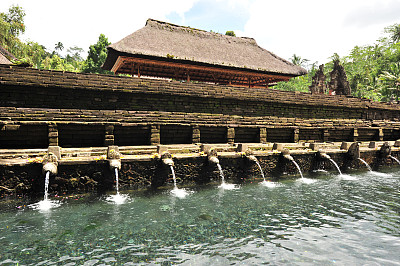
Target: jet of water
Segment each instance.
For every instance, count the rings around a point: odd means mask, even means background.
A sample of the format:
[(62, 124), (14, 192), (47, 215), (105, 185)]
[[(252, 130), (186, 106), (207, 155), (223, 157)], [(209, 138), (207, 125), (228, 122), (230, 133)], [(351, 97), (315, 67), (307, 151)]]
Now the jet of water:
[(390, 155), (389, 157), (394, 160), (399, 164), (400, 164), (400, 161), (396, 158)]
[(193, 192), (189, 191), (188, 191), (184, 189), (179, 189), (177, 186), (177, 184), (175, 172), (173, 166), (174, 165), (170, 165), (171, 172), (173, 177), (174, 187), (174, 188), (171, 192), (172, 195), (179, 198), (184, 198), (189, 194)]
[(176, 178), (174, 169), (172, 165), (170, 165), (171, 172), (173, 177), (174, 187), (174, 189), (178, 189), (177, 186)]
[(333, 159), (329, 158), (329, 159), (336, 168), (338, 171), (340, 176), (341, 174), (342, 176), (342, 173), (339, 167), (335, 161)]
[(292, 160), (291, 160), (298, 170), (302, 179), (304, 179), (304, 177), (300, 168), (300, 167), (292, 157)]
[(257, 158), (255, 157), (254, 156), (255, 160), (255, 161), (260, 171), (263, 178), (263, 181), (266, 182), (265, 176), (262, 169), (260, 164)]
[(220, 188), (228, 190), (238, 189), (240, 187), (236, 186), (238, 185), (225, 183), (225, 179), (221, 165), (218, 163), (217, 162), (217, 166), (219, 170), (221, 178), (221, 185), (218, 187)]
[(372, 168), (370, 167), (366, 161), (361, 158), (358, 158), (360, 161), (364, 163), (370, 172), (372, 172)]
[(119, 193), (119, 183), (118, 168), (116, 167), (114, 168), (116, 183), (116, 192), (118, 196)]
[(46, 171), (45, 178), (45, 185), (44, 189), (45, 187), (44, 194), (44, 201), (48, 201), (48, 191), (49, 183), (50, 175), (50, 171)]

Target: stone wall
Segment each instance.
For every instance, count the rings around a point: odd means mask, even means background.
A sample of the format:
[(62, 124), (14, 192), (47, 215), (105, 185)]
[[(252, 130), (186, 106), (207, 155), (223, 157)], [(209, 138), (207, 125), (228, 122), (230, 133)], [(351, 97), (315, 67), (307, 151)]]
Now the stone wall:
[(80, 147), (118, 145), (122, 146), (166, 144), (256, 142), (336, 141), (373, 140), (394, 140), (400, 138), (400, 106), (368, 101), (346, 96), (332, 96), (316, 94), (289, 92), (263, 88), (248, 88), (199, 83), (182, 83), (173, 81), (51, 71), (9, 66), (0, 66), (0, 148), (46, 148), (47, 146)]

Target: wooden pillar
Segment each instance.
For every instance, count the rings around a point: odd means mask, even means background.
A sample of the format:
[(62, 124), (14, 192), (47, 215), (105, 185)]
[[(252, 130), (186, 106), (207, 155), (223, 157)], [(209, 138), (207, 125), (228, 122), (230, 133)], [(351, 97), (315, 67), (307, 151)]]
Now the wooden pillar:
[(267, 141), (267, 129), (263, 127), (259, 129), (259, 137), (260, 143), (266, 143)]
[(140, 78), (140, 66), (138, 63), (138, 67), (137, 74), (138, 78)]
[(359, 134), (358, 135), (358, 130), (359, 129), (355, 128), (353, 130), (353, 141), (356, 142), (358, 138)]
[(56, 123), (49, 123), (48, 126), (48, 136), (49, 146), (57, 146), (59, 145), (58, 134), (58, 128)]
[(151, 125), (150, 132), (151, 136), (150, 137), (150, 144), (152, 145), (156, 145), (160, 144), (160, 126), (158, 125)]
[(105, 131), (104, 146), (110, 146), (114, 145), (114, 125), (105, 125)]
[(227, 140), (228, 144), (233, 144), (235, 141), (235, 128), (229, 127), (227, 129)]
[(187, 74), (187, 83), (191, 82), (190, 81), (190, 76), (188, 72)]
[(324, 129), (322, 129), (322, 141), (326, 142), (329, 141), (330, 134), (328, 129), (326, 128)]
[(380, 128), (378, 130), (378, 139), (379, 141), (383, 141), (384, 139), (384, 135), (383, 130), (384, 129)]
[(294, 128), (293, 133), (293, 142), (297, 143), (299, 140), (299, 128)]
[(200, 129), (199, 125), (192, 125), (192, 143), (200, 143), (201, 138), (200, 137)]

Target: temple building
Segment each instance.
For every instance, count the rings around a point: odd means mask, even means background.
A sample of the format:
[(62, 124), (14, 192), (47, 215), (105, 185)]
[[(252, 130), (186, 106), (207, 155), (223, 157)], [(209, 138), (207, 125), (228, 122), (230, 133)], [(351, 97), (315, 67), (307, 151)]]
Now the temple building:
[(208, 82), (212, 83), (253, 87), (268, 87), (280, 81), (287, 81), (291, 78), (308, 73), (305, 69), (277, 56), (257, 45), (255, 39), (244, 37), (235, 37), (172, 24), (151, 19), (148, 19), (144, 27), (108, 47), (108, 55), (103, 68), (118, 74), (128, 74), (140, 77), (144, 76), (182, 80)]

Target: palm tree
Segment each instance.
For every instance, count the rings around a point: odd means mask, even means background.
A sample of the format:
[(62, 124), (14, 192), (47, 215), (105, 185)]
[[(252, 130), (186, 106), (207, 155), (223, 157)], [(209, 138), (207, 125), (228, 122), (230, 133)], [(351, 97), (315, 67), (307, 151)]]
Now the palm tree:
[(390, 70), (388, 71), (383, 71), (383, 72), (379, 77), (382, 83), (382, 88), (381, 93), (387, 101), (392, 95), (395, 95), (397, 101), (399, 100), (400, 80), (400, 63), (394, 63), (390, 65)]
[(400, 24), (395, 24), (385, 28), (385, 32), (389, 34), (390, 35), (389, 37), (391, 41), (395, 44), (395, 43), (400, 42)]
[(290, 59), (293, 64), (296, 65), (305, 67), (305, 66), (309, 60), (307, 59), (303, 59), (299, 56), (298, 56), (295, 54), (293, 54), (293, 55)]

